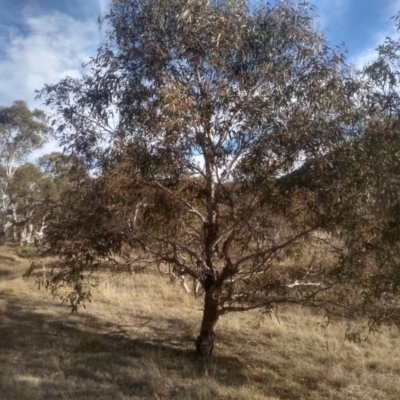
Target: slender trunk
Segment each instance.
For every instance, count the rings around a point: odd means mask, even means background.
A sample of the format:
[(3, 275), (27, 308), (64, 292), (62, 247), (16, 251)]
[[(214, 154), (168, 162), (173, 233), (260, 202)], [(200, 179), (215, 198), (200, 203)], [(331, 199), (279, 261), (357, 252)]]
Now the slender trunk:
[(16, 225), (17, 219), (16, 205), (13, 203), (11, 203), (12, 216), (13, 228), (13, 236), (14, 242), (18, 242), (18, 229)]
[(196, 350), (198, 354), (202, 357), (210, 357), (213, 351), (215, 335), (215, 326), (219, 317), (218, 310), (219, 312), (218, 297), (215, 287), (215, 283), (209, 287), (205, 289), (205, 298), (203, 316), (201, 325), (200, 334), (197, 339), (196, 344)]

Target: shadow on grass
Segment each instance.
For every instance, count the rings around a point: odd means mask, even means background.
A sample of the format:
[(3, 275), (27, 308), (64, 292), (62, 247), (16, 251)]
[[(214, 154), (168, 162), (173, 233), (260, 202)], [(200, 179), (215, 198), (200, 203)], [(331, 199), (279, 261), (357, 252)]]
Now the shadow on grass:
[(145, 326), (150, 334), (140, 339), (131, 337), (126, 326), (111, 323), (86, 314), (68, 315), (67, 309), (59, 304), (36, 300), (29, 304), (17, 294), (0, 293), (0, 302), (3, 311), (0, 317), (0, 363), (2, 372), (0, 376), (0, 391), (2, 399), (122, 399), (203, 399), (214, 398), (213, 389), (205, 390), (204, 382), (212, 380), (218, 385), (241, 386), (248, 379), (241, 361), (235, 357), (217, 357), (210, 361), (199, 360), (194, 351), (194, 346), (187, 334), (188, 328), (183, 320), (165, 317), (164, 321), (157, 321), (144, 317), (136, 317), (129, 329)]
[(0, 270), (0, 279), (9, 278), (13, 275), (13, 272), (11, 270), (2, 268)]
[(18, 263), (14, 258), (2, 255), (0, 255), (0, 279), (8, 279), (12, 277), (15, 277), (20, 272)]

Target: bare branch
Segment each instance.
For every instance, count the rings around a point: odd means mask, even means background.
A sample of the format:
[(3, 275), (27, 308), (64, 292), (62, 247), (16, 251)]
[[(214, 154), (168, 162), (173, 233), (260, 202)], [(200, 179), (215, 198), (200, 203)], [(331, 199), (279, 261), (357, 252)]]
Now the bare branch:
[(153, 181), (155, 182), (153, 184), (165, 191), (167, 193), (174, 199), (178, 201), (184, 205), (189, 212), (194, 214), (194, 215), (198, 216), (203, 223), (207, 221), (206, 220), (204, 216), (197, 210), (181, 197), (175, 194), (170, 190), (157, 181)]

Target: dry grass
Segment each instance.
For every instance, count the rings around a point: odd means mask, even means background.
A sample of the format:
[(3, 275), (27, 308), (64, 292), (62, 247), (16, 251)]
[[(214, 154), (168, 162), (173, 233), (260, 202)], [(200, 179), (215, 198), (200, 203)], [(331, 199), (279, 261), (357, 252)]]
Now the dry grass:
[(207, 362), (195, 358), (193, 341), (197, 335), (200, 322), (202, 304), (185, 293), (178, 285), (172, 287), (164, 277), (148, 273), (135, 276), (128, 275), (104, 281), (94, 295), (95, 301), (77, 315), (70, 315), (69, 310), (46, 292), (37, 290), (34, 277), (23, 280), (22, 275), (29, 266), (29, 260), (19, 258), (3, 249), (0, 258), (0, 399), (28, 399), (176, 399), (180, 400), (219, 399), (269, 400), (286, 399), (398, 399), (400, 391), (400, 343), (398, 330), (389, 331), (379, 336), (372, 336), (365, 342), (357, 344), (344, 341), (344, 327), (341, 323), (322, 330), (318, 327), (319, 317), (304, 310), (289, 308), (281, 311), (280, 322), (274, 317), (261, 321), (257, 313), (228, 315), (219, 321), (214, 359)]

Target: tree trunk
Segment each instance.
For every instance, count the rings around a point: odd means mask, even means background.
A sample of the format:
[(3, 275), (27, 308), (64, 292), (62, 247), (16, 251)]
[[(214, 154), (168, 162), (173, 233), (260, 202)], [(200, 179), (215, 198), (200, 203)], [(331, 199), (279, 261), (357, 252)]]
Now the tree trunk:
[(219, 317), (218, 310), (218, 297), (216, 294), (215, 287), (214, 285), (210, 288), (205, 290), (205, 299), (202, 323), (201, 326), (200, 334), (197, 339), (196, 344), (196, 348), (197, 354), (203, 357), (210, 357), (213, 351), (215, 335), (215, 326), (217, 322)]
[(219, 317), (219, 300), (220, 292), (217, 286), (217, 280), (218, 274), (213, 261), (215, 254), (215, 242), (218, 236), (219, 225), (218, 222), (218, 204), (216, 198), (216, 173), (217, 169), (215, 159), (215, 150), (213, 140), (214, 140), (212, 130), (208, 128), (206, 143), (203, 149), (206, 173), (207, 203), (207, 219), (204, 223), (203, 228), (203, 239), (205, 256), (206, 272), (206, 277), (204, 283), (205, 296), (203, 316), (200, 332), (196, 342), (196, 350), (198, 355), (202, 357), (211, 357), (213, 351), (215, 336), (215, 326)]
[(13, 203), (11, 203), (12, 216), (13, 228), (13, 238), (15, 243), (18, 242), (18, 229), (16, 225), (17, 219), (16, 205)]

